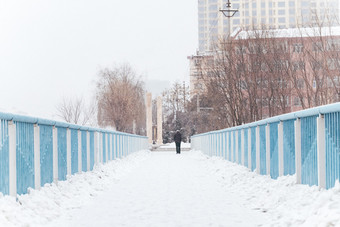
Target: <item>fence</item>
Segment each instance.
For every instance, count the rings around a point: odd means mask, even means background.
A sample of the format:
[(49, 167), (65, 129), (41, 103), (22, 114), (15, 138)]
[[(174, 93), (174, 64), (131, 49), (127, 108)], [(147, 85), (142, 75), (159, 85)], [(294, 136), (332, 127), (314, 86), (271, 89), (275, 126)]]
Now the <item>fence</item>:
[(330, 188), (334, 186), (335, 181), (340, 179), (340, 103), (328, 105), (278, 116), (255, 122), (231, 128), (206, 133), (192, 136), (192, 149), (200, 150), (211, 156), (220, 156), (230, 161), (243, 165), (260, 174), (267, 175), (274, 179), (283, 175), (292, 175), (296, 173), (297, 183), (312, 185), (317, 185), (324, 188)]
[(38, 189), (45, 184), (65, 180), (67, 175), (71, 175), (92, 170), (95, 164), (100, 163), (105, 163), (111, 160), (125, 156), (131, 153), (148, 147), (147, 137), (112, 131), (95, 128), (84, 127), (65, 123), (42, 119), (3, 113), (0, 113), (0, 192), (14, 196), (27, 193), (28, 188), (33, 188)]

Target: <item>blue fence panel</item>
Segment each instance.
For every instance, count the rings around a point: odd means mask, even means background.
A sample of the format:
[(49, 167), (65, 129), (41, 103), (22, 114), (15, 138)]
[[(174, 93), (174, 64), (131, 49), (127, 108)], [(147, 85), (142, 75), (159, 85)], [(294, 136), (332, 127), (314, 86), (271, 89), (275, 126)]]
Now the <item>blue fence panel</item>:
[(253, 127), (249, 130), (251, 130), (251, 169), (253, 172), (256, 168), (256, 127)]
[(0, 176), (0, 192), (4, 194), (4, 195), (8, 195), (9, 193), (9, 146), (8, 125), (8, 121), (4, 120), (0, 120), (0, 171), (1, 169)]
[(106, 154), (106, 134), (104, 133), (102, 133), (102, 143), (103, 147), (102, 145), (103, 157), (103, 162), (104, 164), (107, 160), (106, 157), (107, 159)]
[(295, 120), (286, 120), (288, 121), (283, 121), (283, 151), (284, 175), (292, 175), (296, 173), (295, 166), (295, 124), (294, 126)]
[(82, 163), (81, 161), (82, 165), (82, 171), (86, 172), (87, 170), (87, 131), (81, 131), (81, 149)]
[(301, 181), (303, 184), (314, 185), (318, 185), (318, 180), (317, 157), (317, 120), (317, 116), (307, 117), (301, 118), (301, 175)]
[(238, 130), (238, 142), (237, 140), (238, 146), (238, 164), (239, 164), (243, 163), (241, 162), (242, 158), (242, 147), (241, 143), (242, 141), (241, 130)]
[(336, 180), (340, 180), (340, 112), (325, 114), (325, 127), (326, 149), (326, 188), (330, 188), (334, 186)]
[(57, 129), (58, 133), (58, 179), (61, 180), (66, 180), (67, 172), (67, 129), (62, 127), (58, 127)]
[(278, 178), (279, 174), (279, 168), (278, 147), (278, 122), (274, 122), (276, 123), (271, 123), (269, 127), (270, 127), (270, 174), (271, 178), (276, 179)]
[(52, 183), (53, 181), (53, 126), (39, 125), (40, 127), (40, 156), (41, 176), (41, 186), (45, 185), (47, 183)]
[(78, 130), (74, 129), (70, 129), (71, 131), (71, 174), (74, 174), (78, 172)]
[(233, 155), (233, 160), (231, 161), (235, 162), (236, 160), (236, 153), (237, 155), (236, 150), (236, 131), (231, 132), (233, 133), (233, 142), (232, 140), (233, 145), (232, 149)]
[(232, 161), (231, 158), (232, 148), (231, 144), (232, 146), (231, 141), (231, 136), (232, 132), (229, 132), (228, 135), (228, 142), (229, 140), (228, 144), (229, 150), (228, 148), (229, 152), (229, 155), (228, 160), (231, 161)]
[(94, 164), (94, 133), (92, 130), (90, 133), (90, 170), (93, 170)]
[[(17, 186), (17, 194), (26, 194), (29, 187), (34, 188), (35, 184), (35, 180), (34, 178), (35, 174), (34, 165), (34, 128), (33, 124), (19, 122), (15, 122), (16, 126), (16, 156)], [(49, 183), (51, 182), (46, 182)]]
[(248, 167), (248, 129), (244, 129), (244, 166)]
[(260, 128), (260, 174), (265, 175), (267, 173), (266, 164), (266, 125), (261, 125)]
[(111, 142), (110, 144), (111, 138), (111, 134), (107, 134), (109, 136), (107, 138), (108, 142), (107, 140), (108, 147), (107, 145), (108, 149), (108, 160), (111, 160), (112, 159), (111, 154)]

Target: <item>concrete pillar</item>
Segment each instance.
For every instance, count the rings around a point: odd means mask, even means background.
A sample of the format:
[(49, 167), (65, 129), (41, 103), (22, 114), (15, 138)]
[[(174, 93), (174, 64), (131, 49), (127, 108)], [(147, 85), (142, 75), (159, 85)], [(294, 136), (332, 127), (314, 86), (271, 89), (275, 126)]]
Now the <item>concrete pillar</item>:
[(53, 181), (56, 185), (58, 182), (58, 129), (55, 127), (53, 127)]
[(300, 118), (297, 118), (295, 122), (295, 154), (296, 172), (296, 181), (298, 184), (301, 183), (301, 122)]
[(146, 126), (148, 141), (151, 145), (152, 141), (152, 94), (150, 93), (146, 93)]
[(284, 174), (284, 162), (283, 145), (283, 122), (281, 121), (278, 125), (278, 148), (279, 170), (279, 176), (283, 176)]
[(8, 129), (9, 149), (9, 195), (16, 197), (17, 193), (17, 187), (16, 168), (16, 126), (13, 121), (9, 121), (8, 124)]
[(163, 144), (162, 131), (162, 97), (160, 96), (158, 96), (157, 101), (157, 144)]
[(321, 115), (317, 118), (317, 153), (318, 159), (317, 157), (318, 163), (318, 186), (321, 188), (326, 188), (326, 164), (325, 137), (325, 120), (324, 115), (319, 114)]
[(41, 185), (40, 180), (41, 180), (40, 164), (40, 129), (38, 125), (36, 123), (34, 126), (34, 162), (35, 176), (34, 174), (35, 180), (35, 189), (40, 189)]

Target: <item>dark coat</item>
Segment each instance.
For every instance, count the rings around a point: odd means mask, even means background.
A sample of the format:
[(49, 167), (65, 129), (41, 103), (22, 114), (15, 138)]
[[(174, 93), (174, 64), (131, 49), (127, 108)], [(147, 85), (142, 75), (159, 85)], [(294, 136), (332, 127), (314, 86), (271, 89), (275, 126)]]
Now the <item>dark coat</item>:
[(176, 132), (176, 134), (174, 136), (174, 140), (176, 143), (180, 143), (182, 139), (181, 137), (181, 133), (180, 132)]

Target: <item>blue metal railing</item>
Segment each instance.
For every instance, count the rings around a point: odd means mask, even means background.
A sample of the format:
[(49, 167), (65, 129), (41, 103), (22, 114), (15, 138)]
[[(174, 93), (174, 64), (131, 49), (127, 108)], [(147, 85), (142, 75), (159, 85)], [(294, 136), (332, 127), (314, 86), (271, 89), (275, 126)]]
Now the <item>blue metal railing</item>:
[(147, 137), (96, 128), (92, 128), (60, 122), (43, 119), (4, 113), (0, 113), (0, 192), (6, 195), (10, 195), (23, 194), (27, 193), (29, 188), (33, 188), (38, 189), (45, 184), (55, 182), (62, 180), (66, 180), (67, 175), (79, 173), (85, 171), (92, 170), (95, 164), (108, 162), (108, 161), (128, 155), (133, 152), (148, 148)]
[[(340, 179), (340, 103), (336, 103), (282, 115), (235, 127), (205, 133), (193, 136), (191, 139), (193, 149), (200, 150), (209, 155), (215, 155), (223, 157), (230, 161), (239, 163), (258, 173), (265, 175), (269, 175), (274, 179), (283, 175), (291, 175), (296, 174), (297, 182), (310, 185), (318, 185), (325, 188), (330, 188), (334, 186), (335, 181)], [(216, 144), (215, 143), (223, 144), (223, 146)], [(217, 137), (221, 141), (216, 141)]]

